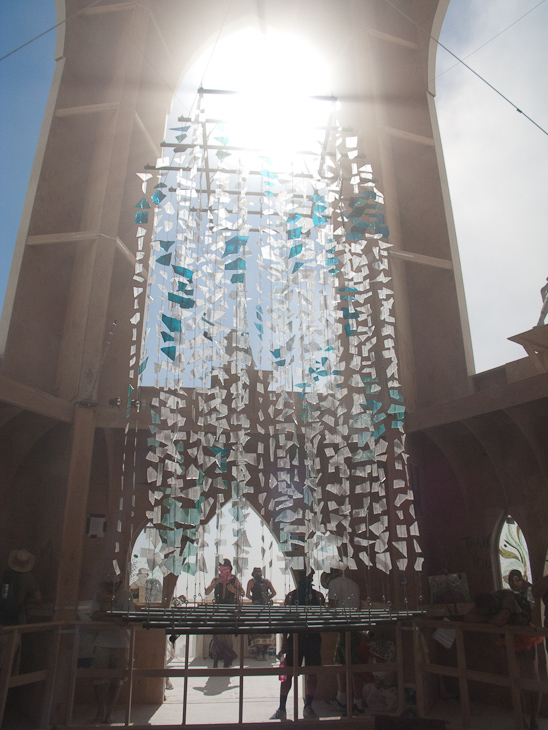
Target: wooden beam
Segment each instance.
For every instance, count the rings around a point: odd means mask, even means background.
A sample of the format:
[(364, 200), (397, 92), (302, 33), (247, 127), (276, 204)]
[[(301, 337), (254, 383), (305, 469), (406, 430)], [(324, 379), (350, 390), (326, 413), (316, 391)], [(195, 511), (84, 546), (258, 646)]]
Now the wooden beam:
[(466, 419), (492, 412), (501, 411), (508, 408), (548, 397), (548, 378), (547, 374), (533, 376), (529, 378), (502, 386), (483, 391), (458, 399), (406, 414), (406, 432), (411, 433), (453, 423)]
[(88, 494), (95, 433), (95, 409), (81, 405), (77, 405), (74, 412), (73, 433), (67, 486), (67, 490), (60, 546), (60, 560), (55, 600), (55, 620), (73, 621), (76, 617), (79, 584), (85, 533)]
[(434, 138), (427, 137), (403, 130), (388, 126), (384, 126), (382, 129), (391, 136), (409, 141), (426, 146), (435, 146)]
[(367, 32), (371, 36), (378, 38), (387, 42), (414, 50), (418, 50), (418, 45), (415, 43), (394, 35), (388, 34), (378, 30), (369, 28)]
[(119, 110), (119, 102), (105, 102), (100, 104), (84, 105), (57, 109), (55, 113), (55, 117), (64, 117), (88, 114), (99, 113), (106, 111)]
[(119, 3), (114, 3), (110, 5), (101, 5), (88, 8), (82, 12), (85, 15), (94, 15), (107, 13), (120, 12), (124, 12), (135, 9), (136, 2), (121, 2)]
[(135, 118), (138, 126), (141, 130), (153, 154), (157, 157), (160, 155), (160, 145), (153, 139), (141, 118), (137, 112), (135, 112)]
[(42, 392), (21, 383), (0, 376), (0, 401), (19, 408), (63, 422), (72, 422), (74, 413), (74, 405), (49, 394)]
[(122, 241), (119, 237), (114, 237), (95, 231), (80, 231), (75, 232), (47, 234), (27, 236), (26, 245), (33, 246), (46, 245), (64, 243), (79, 242), (88, 240), (91, 241), (98, 239), (113, 242), (133, 265), (135, 264), (135, 256)]
[(413, 253), (396, 249), (389, 249), (389, 255), (393, 258), (399, 259), (410, 262), (449, 270), (453, 270), (453, 265), (450, 260), (442, 259), (417, 253)]

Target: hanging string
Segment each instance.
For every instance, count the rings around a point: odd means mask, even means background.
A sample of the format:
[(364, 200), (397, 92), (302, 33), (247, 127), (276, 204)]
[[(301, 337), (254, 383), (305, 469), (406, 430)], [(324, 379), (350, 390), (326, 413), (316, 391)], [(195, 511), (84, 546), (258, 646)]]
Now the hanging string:
[[(489, 44), (494, 40), (499, 37), (543, 4), (547, 0), (541, 0), (539, 3), (518, 18), (509, 25), (478, 47), (475, 50), (463, 57), (465, 59), (469, 58), (477, 52)], [(451, 66), (435, 76), (436, 80), (454, 68), (460, 65), (460, 60), (459, 62)]]
[(513, 102), (458, 56), (437, 39), (424, 29), (404, 12), (389, 0), (383, 0), (415, 26), (420, 32), (426, 35), (438, 45), (442, 48), (473, 74), (481, 81), (494, 91), (498, 95), (518, 112), (522, 115), (542, 132), (548, 136), (548, 131), (542, 127), (528, 115), (524, 112)]

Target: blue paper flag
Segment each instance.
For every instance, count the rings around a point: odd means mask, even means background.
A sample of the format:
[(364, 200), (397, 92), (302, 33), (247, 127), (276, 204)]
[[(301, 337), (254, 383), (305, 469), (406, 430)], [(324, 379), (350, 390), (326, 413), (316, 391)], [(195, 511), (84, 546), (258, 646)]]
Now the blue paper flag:
[(225, 250), (222, 257), (233, 254), (239, 253), (240, 249), (248, 240), (249, 236), (236, 236), (226, 241), (225, 246)]
[(161, 351), (165, 353), (167, 357), (173, 361), (175, 360), (176, 352), (176, 347), (174, 346), (166, 346), (168, 347), (163, 347), (162, 346)]
[[(289, 255), (289, 258), (291, 258), (301, 253), (301, 252), (303, 248), (303, 244), (298, 244), (291, 247)], [(299, 231), (301, 230), (300, 228)]]
[(191, 298), (186, 297), (173, 293), (168, 293), (168, 300), (177, 304), (184, 309), (189, 309), (195, 306), (195, 300)]
[(172, 267), (175, 273), (186, 278), (190, 281), (192, 281), (193, 274), (194, 272), (187, 268), (174, 265)]
[(233, 261), (225, 264), (225, 270), (246, 270), (246, 261), (240, 257), (238, 257)]
[(182, 332), (182, 328), (181, 321), (175, 318), (169, 317), (163, 314), (162, 315), (162, 320), (170, 332)]
[(165, 241), (159, 240), (158, 242), (161, 247), (164, 251), (168, 252), (171, 247), (175, 242), (176, 241)]
[(172, 255), (173, 254), (169, 253), (159, 257), (156, 259), (156, 263), (162, 265), (166, 266), (170, 265), (171, 261)]

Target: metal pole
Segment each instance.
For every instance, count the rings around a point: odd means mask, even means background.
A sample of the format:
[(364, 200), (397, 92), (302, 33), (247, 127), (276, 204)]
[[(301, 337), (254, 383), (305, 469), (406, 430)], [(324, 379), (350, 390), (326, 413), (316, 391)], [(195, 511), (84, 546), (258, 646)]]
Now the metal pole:
[(187, 708), (188, 686), (188, 673), (189, 655), (190, 635), (186, 634), (185, 651), (185, 662), (184, 666), (185, 672), (184, 677), (183, 700), (183, 713), (182, 724), (185, 725), (187, 724)]

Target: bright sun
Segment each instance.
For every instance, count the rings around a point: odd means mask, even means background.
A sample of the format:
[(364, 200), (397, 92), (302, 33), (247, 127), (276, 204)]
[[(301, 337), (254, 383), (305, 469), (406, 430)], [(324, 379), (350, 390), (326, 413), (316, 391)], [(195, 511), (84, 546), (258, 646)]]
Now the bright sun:
[[(207, 96), (207, 115), (215, 115), (226, 121), (227, 133), (233, 145), (267, 153), (281, 162), (281, 157), (288, 159), (297, 151), (310, 151), (323, 136), (317, 130), (328, 123), (332, 105), (310, 97), (330, 95), (331, 83), (329, 67), (315, 49), (300, 38), (272, 31), (264, 34), (253, 28), (247, 28), (219, 41), (213, 52), (209, 51), (194, 65), (204, 88), (237, 92), (233, 95)], [(185, 83), (186, 88), (196, 77), (196, 73), (188, 73)]]

